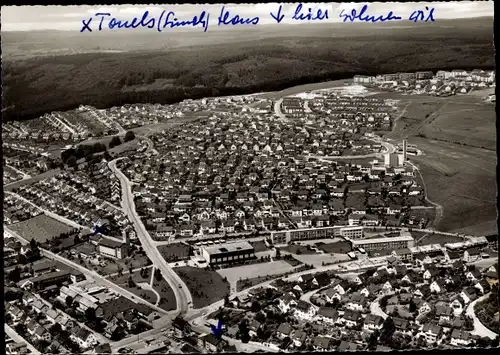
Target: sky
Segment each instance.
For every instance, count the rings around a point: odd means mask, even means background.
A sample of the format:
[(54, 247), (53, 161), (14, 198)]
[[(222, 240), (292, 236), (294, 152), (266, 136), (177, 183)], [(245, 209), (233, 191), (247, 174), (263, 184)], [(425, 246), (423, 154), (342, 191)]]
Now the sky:
[[(185, 21), (200, 13), (204, 10), (210, 13), (210, 26), (216, 24), (222, 5), (193, 5), (132, 5), (104, 6), (1, 6), (1, 31), (61, 30), (68, 31), (80, 31), (82, 24), (82, 20), (86, 20), (97, 12), (107, 12), (119, 20), (131, 20), (135, 17), (141, 17), (144, 11), (148, 10), (151, 16), (159, 16), (162, 10), (173, 11), (179, 19)], [(426, 5), (435, 8), (434, 16), (435, 20), (444, 19), (490, 16), (494, 16), (494, 8), (493, 1), (459, 1), (455, 2), (437, 2), (421, 3), (415, 2), (393, 3), (368, 3), (369, 9), (368, 14), (377, 16), (385, 15), (391, 10), (395, 15), (407, 18), (415, 10), (423, 9)], [(252, 18), (258, 16), (260, 24), (276, 24), (275, 20), (268, 14), (271, 12), (276, 13), (279, 7), (279, 3), (263, 3), (257, 4), (225, 5), (231, 14), (238, 14), (242, 17)], [(307, 8), (312, 7), (315, 14), (316, 9), (328, 10), (329, 16), (328, 22), (341, 22), (339, 15), (341, 10), (361, 9), (364, 3), (305, 3), (303, 13), (307, 13)], [(298, 23), (290, 19), (293, 14), (298, 3), (283, 4), (283, 12), (285, 17), (282, 23)], [(99, 22), (98, 17), (92, 22)]]

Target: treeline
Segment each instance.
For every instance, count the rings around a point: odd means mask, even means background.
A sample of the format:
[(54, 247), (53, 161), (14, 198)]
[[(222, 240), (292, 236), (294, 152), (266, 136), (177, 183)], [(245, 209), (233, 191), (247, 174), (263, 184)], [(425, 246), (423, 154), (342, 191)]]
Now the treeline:
[[(245, 94), (264, 91), (277, 91), (293, 86), (316, 82), (347, 79), (356, 74), (374, 75), (399, 71), (469, 69), (479, 68), (490, 69), (495, 67), (491, 30), (486, 27), (466, 29), (468, 33), (462, 35), (459, 29), (454, 30), (453, 38), (445, 29), (432, 27), (433, 34), (423, 29), (404, 35), (386, 35), (356, 36), (337, 38), (276, 38), (257, 41), (178, 49), (168, 52), (93, 53), (74, 55), (34, 58), (22, 61), (4, 63), (2, 73), (4, 96), (3, 107), (12, 107), (3, 112), (4, 120), (18, 120), (34, 118), (52, 111), (65, 111), (75, 108), (82, 104), (103, 108), (138, 103), (152, 103), (171, 104), (190, 98), (195, 99), (210, 96)], [(407, 30), (399, 29), (394, 32)]]

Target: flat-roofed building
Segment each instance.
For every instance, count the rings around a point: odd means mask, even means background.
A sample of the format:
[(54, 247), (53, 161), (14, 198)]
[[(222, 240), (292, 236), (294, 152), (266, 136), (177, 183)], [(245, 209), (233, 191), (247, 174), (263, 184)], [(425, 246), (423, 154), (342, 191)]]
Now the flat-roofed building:
[(362, 226), (351, 226), (349, 227), (344, 227), (340, 229), (340, 234), (343, 238), (354, 239), (359, 239), (363, 238), (363, 233), (364, 227)]
[(390, 250), (394, 250), (413, 247), (414, 243), (414, 238), (410, 235), (407, 234), (396, 237), (367, 239), (357, 240), (351, 240), (352, 248), (362, 248), (367, 251), (388, 249)]
[(255, 252), (254, 248), (250, 243), (246, 242), (236, 242), (232, 243), (228, 243), (210, 246), (201, 246), (202, 255), (209, 265), (222, 264), (233, 263), (251, 259), (255, 258)]

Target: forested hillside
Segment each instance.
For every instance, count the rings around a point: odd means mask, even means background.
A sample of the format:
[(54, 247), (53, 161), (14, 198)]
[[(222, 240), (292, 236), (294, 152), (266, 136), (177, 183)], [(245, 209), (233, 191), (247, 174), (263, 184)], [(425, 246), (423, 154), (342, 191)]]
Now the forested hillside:
[(357, 31), (356, 35), (304, 37), (265, 38), (261, 40), (176, 48), (168, 51), (163, 50), (114, 53), (88, 53), (72, 55), (37, 57), (23, 60), (7, 61), (3, 62), (4, 107), (12, 107), (4, 112), (5, 119), (26, 119), (35, 117), (54, 110), (69, 110), (83, 103), (101, 108), (137, 102), (172, 103), (187, 98), (280, 90), (286, 87), (311, 82), (351, 78), (353, 74), (374, 74), (401, 71), (449, 69), (494, 68), (494, 51), (492, 39), (492, 26), (485, 26), (399, 27), (381, 32), (373, 31)]

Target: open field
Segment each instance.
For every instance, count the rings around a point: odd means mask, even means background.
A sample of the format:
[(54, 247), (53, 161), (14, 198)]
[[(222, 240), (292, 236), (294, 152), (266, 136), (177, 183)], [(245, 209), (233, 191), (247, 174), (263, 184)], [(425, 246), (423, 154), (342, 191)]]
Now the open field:
[(160, 301), (158, 304), (159, 307), (167, 311), (175, 310), (177, 305), (175, 295), (172, 289), (166, 280), (163, 278), (159, 281), (156, 280), (156, 278), (153, 278), (153, 288), (157, 291), (160, 296)]
[(310, 246), (294, 245), (288, 245), (280, 248), (281, 250), (289, 253), (298, 255), (303, 254), (316, 254), (316, 252), (315, 251), (308, 248)]
[(134, 253), (131, 257), (124, 259), (117, 260), (113, 259), (107, 259), (107, 265), (101, 268), (105, 275), (110, 275), (118, 272), (119, 269), (122, 268), (122, 270), (127, 270), (130, 268), (135, 269), (150, 266), (151, 264), (148, 257), (137, 253)]
[(226, 277), (230, 284), (239, 280), (250, 279), (256, 277), (281, 274), (290, 271), (294, 268), (288, 263), (282, 260), (277, 260), (271, 262), (248, 265), (238, 267), (223, 269), (217, 271), (222, 277)]
[(158, 250), (161, 254), (164, 259), (168, 262), (175, 262), (189, 257), (190, 247), (182, 243), (173, 243), (166, 245), (161, 245), (157, 247)]
[(337, 262), (351, 260), (346, 254), (333, 254), (335, 255), (327, 254), (320, 254), (312, 255), (304, 254), (302, 255), (295, 255), (294, 257), (298, 260), (305, 264), (312, 265), (316, 267), (322, 266), (325, 264)]
[(436, 228), (443, 231), (466, 232), (473, 235), (482, 235), (497, 232), (496, 223), (496, 156), (495, 151), (496, 143), (495, 116), (494, 105), (484, 103), (482, 98), (489, 93), (485, 90), (480, 90), (477, 95), (465, 95), (443, 98), (427, 96), (405, 96), (398, 93), (382, 93), (378, 97), (401, 100), (399, 104), (400, 109), (408, 105), (404, 114), (388, 137), (394, 139), (394, 143), (400, 143), (403, 137), (408, 136), (408, 144), (414, 144), (424, 153), (420, 156), (410, 156), (410, 161), (419, 167), (425, 182), (427, 198), (443, 207), (443, 215), (437, 222)]
[[(443, 206), (443, 216), (436, 227), (440, 230), (447, 231), (459, 231), (472, 226), (481, 226), (481, 230), (470, 231), (469, 233), (479, 235), (498, 232), (494, 223), (486, 224), (496, 220), (497, 216), (496, 205), (496, 199), (495, 152), (482, 149), (462, 146), (443, 142), (431, 141), (416, 137), (409, 140), (410, 144), (415, 144), (424, 151), (425, 156), (410, 157), (410, 160), (417, 164), (426, 182), (427, 194), (430, 200)], [(492, 227), (491, 231), (488, 226)]]
[(139, 270), (132, 273), (132, 279), (135, 284), (135, 287), (130, 287), (128, 282), (130, 275), (129, 273), (124, 274), (121, 276), (116, 275), (114, 276), (110, 276), (108, 279), (114, 283), (128, 290), (133, 293), (137, 296), (153, 304), (156, 304), (158, 300), (156, 293), (152, 291), (149, 285), (151, 280), (152, 274), (152, 268), (148, 268), (148, 273), (146, 278), (142, 277)]
[(34, 239), (41, 244), (58, 236), (63, 233), (67, 233), (76, 229), (44, 214), (42, 214), (32, 218), (9, 226), (9, 228), (24, 238), (28, 240)]
[(194, 308), (202, 308), (223, 299), (227, 295), (229, 295), (230, 291), (229, 283), (222, 278), (216, 271), (212, 271), (191, 267), (181, 267), (172, 269), (182, 278), (192, 296)]

